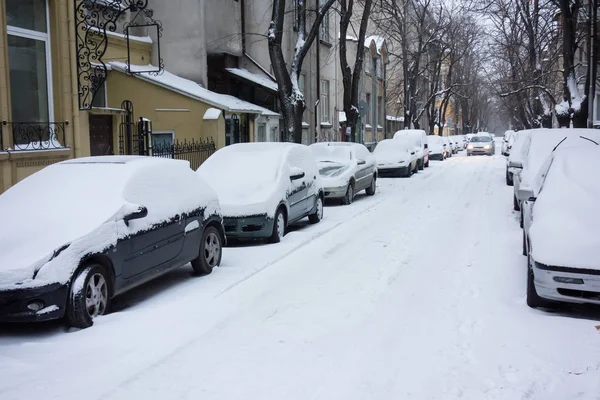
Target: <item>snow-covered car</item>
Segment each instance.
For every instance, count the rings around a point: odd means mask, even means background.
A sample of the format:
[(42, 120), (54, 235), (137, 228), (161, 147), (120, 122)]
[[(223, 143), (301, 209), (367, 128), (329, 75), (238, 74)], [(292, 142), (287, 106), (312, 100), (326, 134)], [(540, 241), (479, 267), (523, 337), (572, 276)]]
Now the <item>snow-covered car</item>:
[(509, 130), (505, 132), (502, 143), (502, 155), (508, 156), (510, 155), (510, 151), (514, 142), (516, 138), (517, 134), (514, 130)]
[(466, 134), (465, 137), (468, 143), (470, 142), (473, 136), (477, 136), (476, 135), (475, 133), (469, 133), (471, 134)]
[(595, 143), (600, 142), (600, 130), (594, 129), (535, 129), (529, 131), (529, 138), (525, 143), (522, 154), (522, 161), (519, 169), (519, 164), (514, 164), (513, 167), (520, 172), (513, 174), (514, 193), (513, 200), (513, 207), (515, 211), (520, 211), (520, 204), (528, 198), (520, 196), (528, 191), (519, 189), (531, 189), (531, 185), (536, 175), (547, 158), (557, 146), (562, 149), (572, 147), (576, 147), (595, 146)]
[(426, 132), (423, 130), (414, 129), (410, 130), (398, 130), (394, 135), (394, 139), (406, 138), (410, 138), (414, 142), (414, 146), (415, 150), (418, 160), (418, 169), (423, 170), (424, 168), (429, 166), (429, 152)]
[(373, 153), (377, 161), (378, 173), (380, 177), (409, 177), (418, 171), (418, 159), (412, 145), (409, 140), (393, 139), (385, 139), (378, 143)]
[(507, 159), (506, 170), (506, 183), (509, 187), (514, 185), (513, 178), (514, 174), (519, 174), (522, 168), (524, 153), (530, 138), (530, 131), (521, 131), (514, 133), (511, 137), (513, 140), (509, 155)]
[[(326, 199), (340, 199), (344, 205), (351, 204), (356, 194), (364, 189), (369, 196), (374, 195), (376, 191), (377, 169), (375, 158), (364, 145), (357, 143), (342, 142), (348, 145), (341, 145), (325, 142), (320, 142), (309, 146), (316, 160), (324, 192)], [(360, 152), (360, 146), (364, 151)]]
[(582, 148), (560, 148), (549, 157), (540, 169), (530, 188), (522, 188), (522, 196), (528, 198), (522, 204), (524, 223), (524, 249), (528, 257), (527, 304), (532, 307), (551, 307), (555, 301), (574, 303), (587, 303), (600, 304), (600, 247), (598, 201), (600, 197), (600, 181), (596, 175), (600, 169), (600, 146)]
[(442, 138), (444, 145), (445, 158), (451, 158), (454, 152), (453, 153), (453, 148), (452, 144), (450, 140), (447, 136), (443, 136)]
[(435, 135), (428, 135), (427, 138), (429, 154), (429, 158), (433, 160), (438, 160), (442, 161), (446, 158), (446, 154), (442, 137)]
[[(39, 321), (64, 318), (69, 326), (83, 328), (92, 326), (94, 318), (107, 312), (112, 297), (189, 262), (196, 273), (207, 274), (220, 264), (223, 244), (225, 239), (217, 196), (211, 188), (190, 169), (189, 162), (150, 157), (109, 156), (74, 159), (49, 166), (23, 180), (0, 196), (0, 209), (5, 210), (0, 227), (0, 322)], [(49, 208), (38, 213), (41, 198)]]
[(318, 223), (323, 217), (323, 208), (324, 194), (315, 159), (308, 146), (291, 143), (239, 143), (220, 149), (201, 165), (197, 172), (216, 192), (219, 198), (224, 221), (225, 231), (228, 239), (263, 239), (276, 244), (283, 239), (288, 225), (308, 217), (311, 224)]
[(478, 155), (486, 155), (491, 156), (494, 151), (493, 149), (495, 145), (491, 137), (487, 134), (479, 134), (472, 137), (468, 146), (467, 147), (467, 156)]

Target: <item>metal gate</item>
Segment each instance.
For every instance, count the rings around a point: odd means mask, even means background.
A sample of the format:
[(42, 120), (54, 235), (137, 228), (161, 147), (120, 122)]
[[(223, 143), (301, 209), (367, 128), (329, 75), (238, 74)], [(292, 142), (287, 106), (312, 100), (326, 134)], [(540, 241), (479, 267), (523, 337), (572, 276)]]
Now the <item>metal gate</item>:
[(147, 156), (151, 155), (151, 144), (152, 122), (146, 118), (140, 117), (137, 121), (135, 118), (133, 105), (131, 101), (125, 100), (120, 107), (127, 112), (122, 117), (119, 135), (119, 154), (124, 155), (136, 155)]

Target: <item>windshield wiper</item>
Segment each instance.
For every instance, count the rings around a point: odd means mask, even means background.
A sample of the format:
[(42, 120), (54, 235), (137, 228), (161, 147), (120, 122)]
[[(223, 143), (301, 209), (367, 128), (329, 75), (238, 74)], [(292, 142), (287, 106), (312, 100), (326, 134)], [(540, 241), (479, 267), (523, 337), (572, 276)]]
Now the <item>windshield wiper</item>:
[(599, 143), (587, 137), (581, 136), (579, 137), (586, 140), (587, 140), (597, 145), (600, 145)]
[(554, 148), (552, 151), (553, 153), (567, 138), (568, 137), (564, 137)]

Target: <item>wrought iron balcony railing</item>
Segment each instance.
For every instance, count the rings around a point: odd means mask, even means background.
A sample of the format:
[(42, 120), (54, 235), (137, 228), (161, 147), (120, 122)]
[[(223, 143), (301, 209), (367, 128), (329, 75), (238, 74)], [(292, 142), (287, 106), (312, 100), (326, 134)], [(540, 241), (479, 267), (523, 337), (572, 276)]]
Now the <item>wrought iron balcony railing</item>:
[(11, 147), (15, 150), (24, 151), (45, 150), (60, 149), (65, 147), (65, 127), (69, 122), (13, 122), (3, 121), (3, 125), (10, 125), (13, 142)]

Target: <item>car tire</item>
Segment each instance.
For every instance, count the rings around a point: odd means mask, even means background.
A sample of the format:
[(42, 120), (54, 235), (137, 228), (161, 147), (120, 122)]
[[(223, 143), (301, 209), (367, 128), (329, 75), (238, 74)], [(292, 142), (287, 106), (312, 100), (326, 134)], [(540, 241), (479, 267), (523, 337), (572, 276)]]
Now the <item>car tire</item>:
[(345, 196), (342, 199), (342, 204), (344, 205), (348, 205), (352, 204), (354, 197), (354, 183), (350, 182), (348, 185)]
[(269, 240), (270, 243), (280, 243), (283, 238), (285, 234), (286, 224), (286, 219), (285, 214), (281, 206), (277, 211), (275, 215), (272, 234)]
[(528, 255), (527, 248), (526, 237), (525, 232), (523, 229), (522, 240), (522, 254), (523, 256), (527, 256)]
[(315, 224), (320, 222), (323, 217), (323, 201), (320, 195), (319, 197), (318, 195), (315, 208), (316, 210), (314, 214), (310, 215), (309, 216), (309, 221), (311, 224)]
[(507, 170), (506, 173), (506, 185), (509, 186), (514, 186), (514, 183), (510, 174)]
[(527, 279), (527, 284), (526, 301), (528, 306), (532, 308), (554, 308), (556, 305), (556, 303), (545, 299), (539, 296), (535, 288), (534, 277), (532, 262), (531, 256), (528, 256)]
[(376, 183), (377, 179), (375, 175), (372, 177), (372, 181), (370, 185), (366, 190), (366, 192), (367, 196), (371, 196), (375, 195), (376, 191), (376, 187), (377, 187)]
[(105, 268), (99, 264), (91, 264), (84, 267), (73, 280), (70, 288), (65, 315), (65, 319), (68, 326), (76, 328), (84, 329), (92, 326), (94, 318), (105, 314), (109, 307), (112, 290), (110, 286), (111, 282)]
[(425, 167), (424, 162), (424, 158), (423, 160), (422, 158), (420, 163), (418, 163), (418, 170), (424, 170)]
[(207, 275), (211, 273), (214, 267), (219, 266), (221, 261), (223, 244), (221, 235), (215, 227), (209, 226), (203, 232), (201, 241), (199, 254), (197, 258), (191, 261), (192, 267), (196, 275)]
[(514, 211), (520, 211), (520, 206), (518, 201), (515, 194), (514, 196), (513, 194), (513, 207)]
[(413, 170), (411, 166), (409, 165), (407, 168), (407, 172), (405, 176), (406, 178), (410, 178), (412, 176)]
[(428, 168), (429, 166), (429, 158), (428, 160), (424, 165), (425, 168)]

